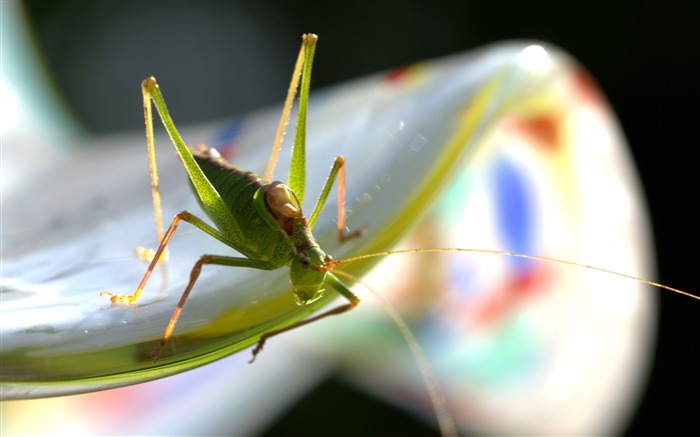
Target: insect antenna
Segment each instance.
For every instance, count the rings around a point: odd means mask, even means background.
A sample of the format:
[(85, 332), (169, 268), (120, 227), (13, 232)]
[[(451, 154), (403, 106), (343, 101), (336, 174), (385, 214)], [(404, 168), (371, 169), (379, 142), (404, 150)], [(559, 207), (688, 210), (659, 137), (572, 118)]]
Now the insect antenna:
[(346, 272), (334, 270), (335, 275), (342, 276), (362, 285), (373, 295), (393, 321), (406, 341), (419, 367), (421, 374), (426, 386), (430, 399), (438, 420), (438, 425), (442, 436), (457, 436), (457, 432), (455, 423), (448, 409), (446, 399), (437, 379), (429, 362), (423, 351), (409, 327), (397, 310), (376, 291), (370, 286), (357, 277)]
[(673, 292), (698, 300), (700, 300), (700, 296), (675, 288), (656, 282), (630, 275), (599, 267), (577, 262), (548, 257), (524, 254), (512, 252), (486, 249), (464, 248), (426, 248), (422, 249), (405, 249), (390, 251), (385, 251), (362, 255), (333, 261), (327, 264), (329, 271), (339, 265), (371, 258), (398, 254), (419, 253), (436, 253), (447, 252), (472, 253), (515, 257), (582, 268), (600, 272), (646, 284)]

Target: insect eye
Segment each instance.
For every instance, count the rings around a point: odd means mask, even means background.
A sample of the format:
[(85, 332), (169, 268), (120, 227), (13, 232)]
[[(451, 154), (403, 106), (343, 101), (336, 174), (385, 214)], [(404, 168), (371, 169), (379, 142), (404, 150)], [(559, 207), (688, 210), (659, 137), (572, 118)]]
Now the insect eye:
[(273, 182), (267, 186), (265, 193), (265, 199), (268, 207), (273, 214), (278, 218), (284, 219), (295, 218), (300, 218), (302, 215), (300, 206), (296, 197), (289, 187), (279, 182)]
[(311, 261), (309, 257), (308, 256), (304, 256), (299, 260), (300, 264), (304, 267), (308, 267), (309, 266)]
[(326, 263), (329, 263), (334, 261), (332, 257), (332, 256), (327, 254), (324, 259), (325, 264)]

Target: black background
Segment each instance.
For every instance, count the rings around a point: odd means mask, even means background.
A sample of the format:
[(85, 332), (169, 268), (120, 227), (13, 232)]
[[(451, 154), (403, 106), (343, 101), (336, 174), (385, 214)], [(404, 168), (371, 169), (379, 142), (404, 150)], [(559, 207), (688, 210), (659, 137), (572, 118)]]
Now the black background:
[[(532, 2), (428, 2), (386, 1), (341, 3), (328, 1), (292, 2), (84, 2), (65, 0), (25, 2), (38, 43), (61, 94), (83, 124), (95, 132), (141, 129), (139, 82), (146, 76), (156, 73), (179, 123), (229, 115), (281, 100), (298, 44), (298, 36), (308, 31), (321, 35), (315, 66), (313, 87), (319, 87), (407, 63), (454, 53), (505, 39), (525, 39), (555, 43), (579, 59), (598, 82), (617, 113), (632, 148), (651, 210), (661, 282), (700, 294), (695, 265), (699, 240), (695, 206), (698, 144), (698, 72), (700, 52), (700, 2), (690, 1), (669, 5), (658, 2), (562, 2), (547, 4)], [(652, 377), (642, 404), (628, 432), (632, 435), (661, 429), (670, 434), (695, 430), (700, 382), (700, 302), (660, 291), (660, 333)], [(354, 432), (343, 412), (372, 411), (384, 430), (425, 432), (401, 413), (392, 412), (335, 381), (328, 382), (296, 408), (314, 412), (314, 423), (304, 422), (304, 433), (313, 434), (314, 429)], [(290, 414), (273, 433), (293, 432), (295, 414)], [(263, 59), (251, 66), (250, 59)]]

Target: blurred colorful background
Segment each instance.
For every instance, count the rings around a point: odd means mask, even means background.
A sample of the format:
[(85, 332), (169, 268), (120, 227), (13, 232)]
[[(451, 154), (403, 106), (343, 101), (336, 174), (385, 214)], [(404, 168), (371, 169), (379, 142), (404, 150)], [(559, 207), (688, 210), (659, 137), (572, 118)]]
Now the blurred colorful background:
[[(323, 36), (314, 74), (314, 88), (409, 63), (462, 51), (498, 40), (518, 38), (548, 41), (564, 48), (579, 60), (600, 85), (617, 114), (632, 149), (650, 205), (661, 282), (694, 292), (699, 288), (690, 266), (698, 242), (693, 213), (685, 208), (692, 193), (694, 124), (698, 111), (693, 106), (698, 96), (693, 73), (698, 67), (697, 6), (690, 2), (672, 7), (650, 4), (635, 6), (582, 4), (510, 7), (463, 3), (422, 4), (397, 2), (343, 8), (318, 2), (199, 3), (39, 2), (22, 2), (34, 29), (36, 41), (44, 54), (48, 72), (80, 125), (99, 135), (140, 128), (140, 97), (134, 84), (153, 72), (168, 71), (164, 87), (178, 91), (168, 93), (168, 102), (180, 123), (205, 121), (216, 117), (246, 112), (278, 101), (287, 81), (289, 59), (296, 52), (297, 36), (310, 30)], [(694, 371), (700, 362), (696, 344), (700, 306), (684, 298), (655, 290), (660, 309), (658, 341), (649, 384), (628, 430), (629, 434), (656, 427), (671, 432), (685, 431), (693, 418), (693, 404), (683, 404), (683, 398), (696, 392), (700, 385)], [(382, 427), (422, 434), (419, 421), (353, 388), (327, 370), (318, 369), (319, 387), (280, 417), (270, 434), (290, 433), (299, 417), (308, 433), (337, 428), (340, 413), (375, 417)], [(135, 388), (122, 390), (108, 408), (114, 412), (113, 420), (124, 421), (121, 410), (126, 401), (134, 411), (149, 408), (148, 398), (134, 401)], [(192, 81), (204, 71), (217, 88), (191, 87)], [(257, 34), (258, 47), (235, 44), (243, 34)], [(77, 401), (87, 406), (101, 401), (98, 393)], [(61, 399), (42, 402), (53, 412), (60, 411)], [(60, 423), (46, 423), (45, 433), (61, 432)], [(195, 373), (206, 375), (208, 367), (181, 376), (201, 382)], [(240, 404), (221, 395), (227, 408), (240, 408)], [(134, 433), (148, 432), (145, 424), (133, 423)], [(191, 400), (184, 400), (180, 414), (188, 414)], [(151, 383), (166, 391), (168, 380)], [(170, 50), (187, 59), (176, 62)], [(313, 421), (298, 411), (313, 411)], [(253, 378), (237, 373), (230, 378)], [(3, 413), (4, 427), (10, 419)], [(259, 367), (252, 374), (264, 373)]]

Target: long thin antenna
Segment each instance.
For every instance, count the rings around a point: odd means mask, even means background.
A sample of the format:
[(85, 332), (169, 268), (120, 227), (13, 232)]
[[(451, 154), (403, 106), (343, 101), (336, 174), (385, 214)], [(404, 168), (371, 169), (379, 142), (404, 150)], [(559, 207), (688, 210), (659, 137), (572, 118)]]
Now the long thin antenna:
[(346, 277), (363, 286), (369, 291), (382, 306), (387, 313), (392, 319), (404, 338), (410, 349), (418, 365), (424, 381), (435, 412), (438, 420), (438, 424), (442, 436), (457, 436), (457, 431), (455, 423), (447, 407), (446, 399), (437, 379), (429, 362), (423, 351), (412, 332), (397, 310), (376, 291), (370, 286), (358, 278), (348, 273), (341, 271), (334, 271), (334, 274)]
[(431, 249), (407, 249), (391, 251), (386, 251), (362, 255), (335, 261), (327, 264), (328, 269), (331, 270), (337, 266), (343, 264), (371, 258), (397, 254), (416, 253), (458, 252), (465, 253), (475, 253), (508, 256), (523, 258), (584, 268), (605, 273), (612, 275), (629, 279), (642, 283), (671, 291), (700, 301), (700, 296), (653, 281), (599, 267), (571, 261), (541, 256), (530, 255), (504, 251), (484, 249), (456, 248), (433, 248)]

